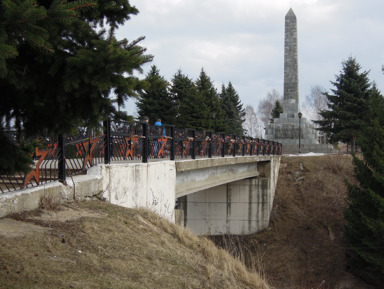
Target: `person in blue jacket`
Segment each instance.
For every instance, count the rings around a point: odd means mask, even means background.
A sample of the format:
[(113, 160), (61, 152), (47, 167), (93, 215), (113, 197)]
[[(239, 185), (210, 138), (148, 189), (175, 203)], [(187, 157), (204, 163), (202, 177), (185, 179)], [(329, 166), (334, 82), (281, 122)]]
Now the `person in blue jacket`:
[[(159, 145), (162, 146), (162, 142), (161, 140), (159, 144), (157, 140), (155, 140), (154, 145), (154, 157), (157, 158), (158, 156), (158, 147)], [(161, 119), (157, 119), (157, 120), (154, 125), (155, 127), (159, 127), (159, 132), (162, 126)], [(164, 137), (166, 136), (165, 129), (165, 127), (162, 132), (162, 133)]]
[(157, 120), (154, 125), (157, 126), (162, 126), (161, 119), (157, 119)]

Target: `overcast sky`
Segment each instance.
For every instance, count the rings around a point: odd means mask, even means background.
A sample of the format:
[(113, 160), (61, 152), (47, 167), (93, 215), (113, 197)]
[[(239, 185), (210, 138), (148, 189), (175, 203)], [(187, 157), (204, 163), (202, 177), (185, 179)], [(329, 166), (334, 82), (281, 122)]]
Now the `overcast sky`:
[[(370, 80), (376, 82), (380, 90), (384, 93), (384, 76), (381, 71), (381, 67), (384, 63), (384, 0), (130, 0), (130, 4), (135, 6), (140, 12), (120, 27), (117, 33), (117, 38), (126, 38), (131, 41), (141, 36), (147, 37), (140, 45), (147, 48), (147, 53), (155, 56), (153, 62), (145, 66), (144, 78), (151, 65), (156, 65), (166, 80), (170, 81), (179, 68), (194, 81), (198, 78), (202, 67), (220, 91), (221, 85), (231, 82), (238, 93), (244, 106), (251, 105), (256, 109), (260, 100), (266, 97), (267, 93), (274, 89), (283, 94), (284, 26), (285, 16), (291, 6), (297, 18), (298, 33), (299, 96), (301, 104), (314, 86), (320, 86), (327, 90), (333, 87), (330, 82), (340, 73), (343, 61), (350, 56), (355, 57), (364, 71), (370, 71)], [(130, 101), (127, 109), (131, 114), (135, 111), (134, 102)]]

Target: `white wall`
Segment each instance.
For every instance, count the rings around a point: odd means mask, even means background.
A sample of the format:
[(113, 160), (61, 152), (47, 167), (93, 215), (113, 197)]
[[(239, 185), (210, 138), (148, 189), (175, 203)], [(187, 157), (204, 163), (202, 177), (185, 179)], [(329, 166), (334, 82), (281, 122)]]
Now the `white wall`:
[(159, 162), (128, 164), (121, 164), (99, 165), (88, 170), (88, 174), (93, 175), (102, 175), (103, 190), (102, 197), (106, 199), (110, 203), (129, 208), (134, 208), (145, 207), (153, 211), (172, 222), (175, 220), (175, 193), (176, 175), (175, 162), (164, 161)]

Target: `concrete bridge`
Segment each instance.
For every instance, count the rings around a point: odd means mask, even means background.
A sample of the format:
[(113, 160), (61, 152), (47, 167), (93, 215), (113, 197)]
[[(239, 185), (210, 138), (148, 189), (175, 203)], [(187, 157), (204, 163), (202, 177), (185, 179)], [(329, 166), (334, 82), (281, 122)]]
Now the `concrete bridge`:
[(0, 195), (0, 217), (25, 210), (32, 210), (39, 207), (41, 199), (49, 197), (53, 201), (62, 201), (74, 199), (81, 200), (96, 197), (101, 198), (111, 203), (129, 208), (146, 207), (173, 222), (186, 226), (196, 233), (202, 235), (233, 234), (248, 234), (257, 232), (268, 227), (270, 214), (272, 207), (281, 156), (258, 155), (260, 156), (242, 156), (234, 157), (193, 159), (173, 161), (157, 161), (145, 163), (100, 164), (89, 168), (86, 175), (76, 176), (65, 185), (58, 182), (48, 183), (43, 186)]
[(206, 159), (193, 162), (176, 162), (176, 187), (177, 207), (181, 212), (181, 216), (176, 220), (179, 224), (184, 225), (196, 233), (206, 235), (229, 234), (251, 234), (262, 230), (268, 227), (274, 196), (280, 162), (280, 156), (259, 156), (251, 157), (247, 157)]

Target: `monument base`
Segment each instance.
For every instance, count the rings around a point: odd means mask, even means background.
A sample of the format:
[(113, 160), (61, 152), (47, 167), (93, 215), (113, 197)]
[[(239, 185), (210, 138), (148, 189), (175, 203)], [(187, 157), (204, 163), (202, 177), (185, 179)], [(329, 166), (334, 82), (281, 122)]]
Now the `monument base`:
[(265, 139), (272, 141), (278, 142), (282, 144), (283, 154), (311, 153), (309, 152), (318, 153), (335, 153), (338, 151), (329, 144), (319, 144), (318, 139), (317, 131), (307, 119), (302, 117), (300, 119), (298, 113), (282, 113), (279, 118), (274, 119), (274, 122), (269, 125), (266, 129), (266, 134)]
[[(339, 152), (331, 145), (329, 144), (314, 144), (312, 145), (304, 144), (300, 146), (300, 152), (301, 154), (308, 153), (322, 153), (326, 154), (335, 153)], [(297, 144), (294, 145), (290, 144), (283, 144), (282, 147), (282, 153), (285, 154), (299, 154), (299, 145)]]

